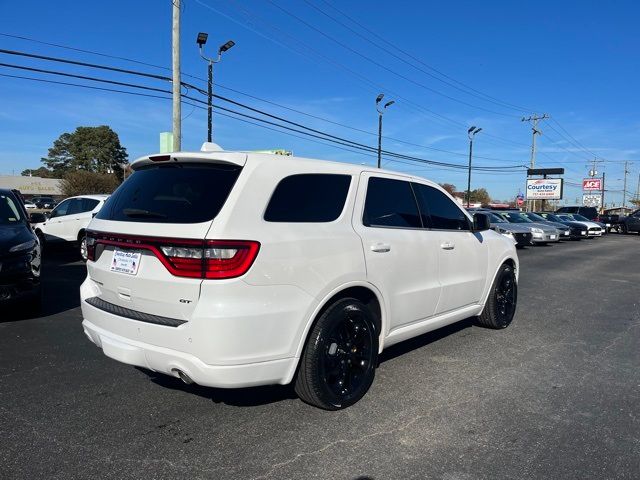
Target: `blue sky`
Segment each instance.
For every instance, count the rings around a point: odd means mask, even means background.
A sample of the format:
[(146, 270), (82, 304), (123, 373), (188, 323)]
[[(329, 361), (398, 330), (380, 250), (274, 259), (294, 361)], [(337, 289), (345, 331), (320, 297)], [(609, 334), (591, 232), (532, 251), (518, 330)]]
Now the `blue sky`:
[[(640, 165), (640, 95), (638, 87), (640, 37), (637, 32), (640, 5), (632, 1), (539, 1), (534, 4), (505, 1), (418, 2), (410, 1), (381, 2), (322, 0), (184, 0), (181, 50), (184, 73), (204, 78), (207, 65), (199, 58), (195, 38), (199, 31), (209, 32), (208, 52), (231, 38), (237, 43), (215, 68), (216, 93), (326, 132), (375, 147), (376, 133), (375, 96), (380, 92), (397, 101), (384, 116), (385, 149), (440, 162), (466, 164), (468, 148), (466, 130), (471, 124), (483, 127), (474, 144), (474, 166), (528, 165), (531, 137), (530, 126), (519, 120), (524, 115), (547, 113), (553, 118), (540, 124), (538, 167), (563, 166), (569, 182), (579, 184), (595, 154), (599, 159), (598, 170), (607, 172), (608, 202), (621, 202), (624, 160), (630, 161), (627, 191), (635, 193)], [(171, 101), (4, 77), (0, 77), (0, 174), (37, 167), (55, 138), (82, 125), (110, 125), (119, 135), (131, 158), (157, 151), (159, 132), (171, 130)], [(170, 67), (171, 57), (171, 0), (84, 2), (65, 0), (24, 3), (2, 0), (0, 32)], [(214, 114), (214, 140), (227, 149), (287, 148), (302, 156), (374, 164), (376, 158), (283, 134)], [(0, 35), (1, 48), (163, 74), (169, 71)], [(165, 82), (2, 54), (0, 62), (170, 88)], [(495, 199), (512, 198), (524, 184), (524, 174), (474, 172), (472, 188), (485, 187)], [(466, 189), (466, 171), (409, 163), (386, 162), (384, 167), (411, 172)], [(206, 112), (183, 104), (183, 149), (198, 150), (206, 135)], [(96, 83), (0, 67), (0, 73), (92, 85)], [(573, 204), (581, 193), (581, 187), (566, 186), (565, 201)], [(422, 62), (417, 63), (383, 41), (388, 41)], [(228, 88), (277, 104), (269, 104), (233, 91)], [(325, 119), (314, 118), (287, 110), (282, 106)], [(201, 80), (182, 77), (204, 88)]]

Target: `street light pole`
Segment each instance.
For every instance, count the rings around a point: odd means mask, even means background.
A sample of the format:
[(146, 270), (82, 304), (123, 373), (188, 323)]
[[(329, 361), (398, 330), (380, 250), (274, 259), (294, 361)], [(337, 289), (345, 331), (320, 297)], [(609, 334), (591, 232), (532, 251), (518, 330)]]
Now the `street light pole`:
[(231, 40), (219, 47), (217, 59), (206, 57), (203, 52), (203, 47), (206, 43), (208, 38), (208, 33), (200, 32), (197, 37), (196, 42), (198, 45), (201, 58), (208, 62), (208, 78), (207, 101), (208, 128), (207, 131), (207, 142), (212, 142), (212, 131), (213, 127), (212, 120), (212, 110), (213, 88), (213, 64), (221, 61), (222, 54), (234, 46), (235, 42)]
[(468, 129), (469, 147), (469, 151), (468, 174), (467, 199), (467, 208), (471, 207), (470, 206), (471, 184), (472, 155), (473, 141), (475, 134), (479, 133), (483, 129), (473, 126)]
[(382, 135), (382, 118), (383, 114), (387, 107), (391, 106), (396, 102), (392, 100), (388, 102), (380, 109), (380, 103), (384, 97), (384, 94), (380, 93), (376, 98), (376, 109), (379, 115), (378, 118), (378, 137), (377, 168), (381, 168), (381, 157)]

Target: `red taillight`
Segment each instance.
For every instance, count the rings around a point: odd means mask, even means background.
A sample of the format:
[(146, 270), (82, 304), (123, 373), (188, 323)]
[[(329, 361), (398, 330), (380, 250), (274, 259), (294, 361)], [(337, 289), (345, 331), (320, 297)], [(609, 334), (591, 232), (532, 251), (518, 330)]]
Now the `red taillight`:
[(209, 240), (179, 239), (156, 237), (141, 237), (106, 233), (88, 232), (87, 237), (87, 246), (90, 260), (95, 261), (96, 244), (111, 245), (122, 248), (150, 250), (159, 259), (171, 274), (181, 277), (212, 279), (225, 279), (238, 277), (246, 273), (249, 269), (257, 256), (260, 246), (259, 242), (253, 241), (231, 240)]
[(260, 246), (259, 242), (251, 241), (207, 241), (204, 251), (204, 272), (205, 278), (214, 279), (238, 277), (242, 275), (248, 271), (257, 256)]

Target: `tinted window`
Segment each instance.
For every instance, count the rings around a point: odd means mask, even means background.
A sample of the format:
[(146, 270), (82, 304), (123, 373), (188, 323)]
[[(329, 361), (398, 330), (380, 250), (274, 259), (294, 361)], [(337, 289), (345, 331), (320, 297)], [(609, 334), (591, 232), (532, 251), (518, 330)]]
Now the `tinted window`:
[(14, 199), (8, 195), (0, 195), (0, 225), (9, 225), (18, 223), (22, 220), (22, 216), (20, 212), (20, 209)]
[(162, 165), (151, 165), (140, 168), (123, 183), (109, 198), (97, 214), (96, 218), (121, 221), (163, 223), (198, 223), (211, 220), (216, 217), (224, 204), (240, 173), (241, 167), (235, 165), (174, 163)]
[(422, 225), (415, 197), (409, 182), (373, 177), (369, 179), (363, 218), (363, 225), (368, 226), (422, 228)]
[(347, 175), (319, 174), (300, 174), (287, 177), (280, 181), (273, 194), (265, 212), (264, 219), (270, 222), (330, 222), (336, 220), (340, 215), (343, 209), (351, 181), (351, 177)]
[(59, 204), (51, 213), (50, 218), (52, 218), (66, 215), (69, 213), (68, 211), (72, 201), (71, 199), (68, 199)]
[(71, 200), (66, 214), (69, 215), (81, 213), (84, 211), (82, 209), (83, 205), (83, 199), (81, 198), (77, 198)]
[(86, 198), (82, 198), (82, 203), (81, 212), (87, 212), (91, 211), (99, 204), (99, 200)]
[(414, 184), (414, 188), (420, 205), (421, 211), (427, 212), (430, 218), (431, 228), (437, 229), (456, 230), (469, 230), (470, 226), (468, 218), (460, 208), (450, 199), (443, 193), (435, 188), (419, 184)]

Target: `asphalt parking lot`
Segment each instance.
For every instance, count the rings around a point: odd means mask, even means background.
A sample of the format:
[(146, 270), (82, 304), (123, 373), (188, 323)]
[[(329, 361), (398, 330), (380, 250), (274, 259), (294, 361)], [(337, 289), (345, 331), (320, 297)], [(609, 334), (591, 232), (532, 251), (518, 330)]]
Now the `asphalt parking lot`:
[(85, 267), (69, 252), (57, 252), (45, 262), (44, 309), (41, 318), (20, 318), (20, 311), (3, 311), (0, 318), (0, 478), (72, 478), (279, 479), (288, 478), (379, 479), (431, 478), (450, 480), (520, 478), (639, 478), (640, 470), (640, 236), (612, 234), (600, 239), (519, 250), (521, 269), (518, 310), (513, 324), (504, 331), (485, 330), (467, 321), (396, 346), (384, 353), (372, 389), (359, 404), (340, 412), (324, 412), (300, 402), (288, 387), (270, 387), (228, 391), (184, 385), (178, 380), (120, 364), (105, 357), (82, 333), (78, 291)]

